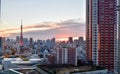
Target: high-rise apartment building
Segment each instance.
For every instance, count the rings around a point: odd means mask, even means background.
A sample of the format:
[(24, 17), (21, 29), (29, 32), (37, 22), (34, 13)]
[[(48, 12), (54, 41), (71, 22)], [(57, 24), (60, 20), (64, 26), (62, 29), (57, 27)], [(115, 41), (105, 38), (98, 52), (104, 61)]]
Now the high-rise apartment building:
[(118, 6), (117, 11), (118, 9), (118, 74), (120, 74), (120, 67), (119, 69), (120, 65), (120, 0), (118, 0)]
[(115, 71), (117, 67), (116, 68), (117, 64), (117, 40), (116, 42), (117, 36), (117, 14), (116, 10), (117, 0), (86, 0), (86, 47), (87, 55), (87, 59), (93, 61), (94, 64), (96, 65), (100, 65), (105, 67), (109, 70), (111, 71)]
[(62, 48), (58, 48), (57, 46), (57, 57), (56, 55), (57, 59), (57, 64), (72, 64), (77, 65), (77, 52), (76, 48), (68, 47), (64, 48), (66, 47)]

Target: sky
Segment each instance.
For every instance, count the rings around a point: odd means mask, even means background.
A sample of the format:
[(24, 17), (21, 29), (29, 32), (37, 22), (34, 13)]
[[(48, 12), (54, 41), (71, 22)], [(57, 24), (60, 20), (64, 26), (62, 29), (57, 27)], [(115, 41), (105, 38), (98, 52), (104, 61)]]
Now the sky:
[(72, 37), (77, 38), (75, 37), (84, 36), (85, 38), (85, 0), (2, 0), (1, 5), (1, 15), (0, 32), (0, 36), (3, 36), (11, 38), (15, 38), (15, 37), (20, 35), (20, 29), (21, 21), (22, 19), (23, 30), (24, 34), (23, 32), (24, 37), (28, 37), (26, 38), (32, 37), (35, 39), (49, 39), (54, 37), (58, 39), (59, 40), (64, 40), (68, 38), (68, 37)]

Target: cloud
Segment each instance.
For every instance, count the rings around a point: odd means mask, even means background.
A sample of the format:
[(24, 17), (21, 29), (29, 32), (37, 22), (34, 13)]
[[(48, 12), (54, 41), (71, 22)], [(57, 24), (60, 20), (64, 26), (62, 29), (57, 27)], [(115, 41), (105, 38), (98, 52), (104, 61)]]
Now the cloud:
[[(49, 29), (58, 27), (59, 26), (55, 25), (55, 23), (44, 22), (46, 23), (41, 23), (33, 25), (28, 26), (24, 26), (23, 24), (23, 29), (24, 31), (29, 30), (33, 30), (38, 29), (42, 30), (43, 29)], [(12, 33), (17, 31), (17, 32), (21, 29), (19, 28), (12, 28), (10, 29), (0, 30), (0, 33), (6, 32), (7, 33)]]
[(57, 24), (60, 25), (64, 25), (62, 26), (70, 25), (68, 26), (73, 25), (78, 25), (83, 24), (85, 23), (81, 23), (81, 19), (69, 19), (71, 20), (62, 21), (59, 23)]
[(22, 29), (26, 29), (35, 28), (50, 28), (52, 26), (48, 25), (42, 25), (44, 24), (40, 25), (42, 24), (36, 24), (38, 25), (28, 26), (27, 26)]
[(0, 34), (2, 32), (12, 31), (20, 29), (18, 28), (14, 28), (10, 29), (0, 30)]
[[(46, 22), (38, 24), (37, 24), (30, 26), (25, 26), (24, 29), (29, 29), (34, 28), (37, 30), (30, 30), (23, 33), (24, 35), (24, 37), (29, 37), (27, 38), (32, 37), (35, 39), (47, 39), (55, 37), (55, 38), (60, 39), (67, 38), (71, 36), (72, 37), (86, 36), (85, 35), (85, 24), (83, 23), (78, 22), (78, 19), (77, 21), (73, 19), (74, 20), (69, 20), (58, 22)], [(9, 37), (12, 38), (14, 37), (15, 39), (15, 36), (19, 36), (21, 34), (17, 33), (9, 33)], [(40, 28), (49, 28), (47, 29), (41, 30)]]

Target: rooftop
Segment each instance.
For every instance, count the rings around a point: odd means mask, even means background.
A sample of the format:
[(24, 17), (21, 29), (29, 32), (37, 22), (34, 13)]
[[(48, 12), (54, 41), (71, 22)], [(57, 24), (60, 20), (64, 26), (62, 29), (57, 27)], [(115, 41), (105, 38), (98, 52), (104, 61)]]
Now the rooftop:
[(97, 66), (92, 67), (94, 66), (76, 66), (69, 64), (61, 64), (63, 65), (59, 64), (55, 64), (57, 65), (38, 65), (38, 69), (39, 68), (43, 70), (49, 72), (47, 73), (51, 73), (64, 74), (66, 72), (70, 73), (73, 72), (84, 72), (88, 71), (101, 70), (105, 70), (105, 68)]
[(14, 69), (10, 69), (9, 72), (10, 73), (23, 74), (40, 74), (34, 69), (20, 69), (16, 70)]

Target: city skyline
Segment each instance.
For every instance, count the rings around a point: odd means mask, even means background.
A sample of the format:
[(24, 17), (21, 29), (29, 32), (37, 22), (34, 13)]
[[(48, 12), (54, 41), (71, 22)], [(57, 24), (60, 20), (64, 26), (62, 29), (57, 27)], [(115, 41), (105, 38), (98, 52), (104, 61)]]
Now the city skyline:
[(1, 37), (2, 36), (13, 38), (14, 38), (17, 36), (19, 36), (20, 30), (20, 20), (23, 19), (23, 32), (24, 37), (32, 37), (35, 39), (47, 39), (55, 37), (56, 38), (61, 40), (65, 40), (69, 37), (77, 37), (81, 36), (85, 37), (85, 0), (77, 1), (79, 0), (63, 1), (65, 0), (57, 1), (53, 1), (55, 0), (50, 1), (34, 0), (29, 1), (27, 0), (26, 1), (22, 0), (17, 1), (15, 0), (5, 0), (1, 2), (2, 6), (2, 15), (1, 20), (2, 18), (0, 33)]
[(0, 0), (1, 9), (0, 26), (0, 73), (16, 73), (37, 74), (41, 73), (42, 74), (66, 74), (77, 73), (104, 74), (119, 74), (120, 58), (119, 60), (120, 54), (119, 48), (120, 40), (120, 25), (119, 27), (120, 21), (120, 0), (64, 0), (29, 0)]

